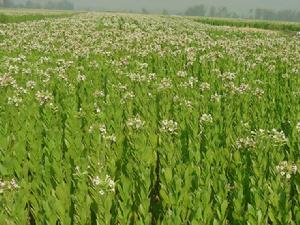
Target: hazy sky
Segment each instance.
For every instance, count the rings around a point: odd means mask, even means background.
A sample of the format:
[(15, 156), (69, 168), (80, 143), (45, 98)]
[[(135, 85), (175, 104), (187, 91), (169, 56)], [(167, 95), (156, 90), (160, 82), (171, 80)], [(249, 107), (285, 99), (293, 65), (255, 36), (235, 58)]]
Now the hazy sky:
[[(143, 7), (150, 11), (160, 11), (166, 9), (171, 12), (181, 12), (185, 11), (188, 7), (199, 4), (204, 4), (208, 6), (214, 5), (215, 6), (226, 6), (230, 11), (243, 12), (248, 12), (249, 9), (258, 8), (265, 8), (278, 10), (281, 9), (289, 9), (300, 10), (300, 0), (67, 0), (75, 3), (75, 8), (88, 8), (98, 10), (98, 9), (107, 10), (138, 10), (140, 11)], [(47, 2), (52, 0), (32, 0), (38, 2)], [(25, 2), (28, 0), (14, 0), (19, 2), (21, 1)]]

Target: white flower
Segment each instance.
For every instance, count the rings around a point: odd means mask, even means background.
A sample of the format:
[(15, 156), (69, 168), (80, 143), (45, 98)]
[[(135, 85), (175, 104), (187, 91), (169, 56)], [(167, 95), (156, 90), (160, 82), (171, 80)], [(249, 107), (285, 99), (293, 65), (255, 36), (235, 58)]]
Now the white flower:
[(263, 89), (257, 88), (256, 88), (253, 94), (259, 98), (261, 98), (265, 93)]
[(21, 103), (22, 103), (23, 99), (17, 96), (12, 96), (14, 97), (9, 97), (8, 100), (8, 104), (11, 105), (18, 107)]
[(100, 124), (102, 125), (99, 125), (99, 130), (101, 135), (104, 136), (107, 134), (107, 130), (105, 125), (104, 124)]
[(86, 80), (86, 76), (81, 74), (80, 73), (77, 77), (77, 81), (80, 82), (85, 81)]
[(298, 169), (297, 168), (296, 164), (292, 163), (294, 162), (283, 161), (279, 163), (276, 167), (277, 172), (279, 172), (282, 177), (287, 177), (285, 178), (290, 179), (294, 173), (295, 174), (296, 174)]
[(245, 138), (241, 138), (238, 140), (237, 140), (236, 144), (238, 149), (245, 149), (254, 148), (256, 145), (256, 141), (252, 138), (247, 137)]
[(100, 185), (101, 183), (101, 181), (99, 177), (97, 176), (93, 178), (92, 181), (93, 185), (96, 186)]
[(13, 77), (6, 74), (2, 76), (0, 76), (0, 87), (16, 86), (16, 81)]
[(13, 178), (9, 181), (7, 181), (0, 179), (0, 194), (5, 192), (6, 191), (12, 191), (20, 188), (20, 186), (19, 186), (14, 178)]
[(178, 126), (177, 122), (176, 122), (172, 120), (164, 120), (160, 122), (161, 126), (161, 131), (165, 133), (176, 134), (177, 130), (178, 130)]
[(230, 72), (225, 72), (227, 73), (224, 73), (221, 75), (220, 76), (223, 81), (233, 81), (236, 77), (236, 75), (235, 74)]
[(300, 122), (298, 122), (296, 126), (297, 131), (300, 135)]
[(103, 137), (105, 138), (103, 139), (108, 140), (115, 143), (117, 140), (117, 136), (116, 138), (115, 134), (111, 134), (113, 135), (107, 135)]
[(212, 123), (213, 121), (213, 119), (211, 115), (209, 114), (203, 114), (200, 119), (200, 122), (203, 123)]
[(99, 106), (98, 107), (97, 103), (94, 103), (95, 112), (98, 114), (102, 111), (101, 110)]
[(275, 144), (280, 145), (286, 144), (288, 141), (288, 140), (283, 131), (277, 131), (276, 129), (272, 129), (269, 133), (269, 137), (273, 140)]
[(139, 116), (137, 116), (133, 118), (129, 118), (127, 122), (127, 126), (137, 130), (142, 128), (144, 126), (145, 122), (141, 120)]
[(178, 71), (177, 75), (178, 77), (182, 77), (182, 78), (187, 76), (187, 72), (185, 71)]
[(120, 102), (122, 103), (120, 104), (125, 104), (127, 100), (133, 99), (135, 96), (133, 92), (131, 91), (127, 92), (123, 95), (123, 96)]
[(238, 87), (233, 87), (236, 93), (241, 94), (242, 94), (248, 91), (249, 89), (250, 91), (250, 86), (247, 84), (242, 84)]
[(296, 174), (298, 170), (297, 166), (296, 165), (292, 165), (291, 168), (291, 172), (294, 174)]
[(15, 179), (13, 178), (10, 182), (11, 187), (14, 189), (20, 188), (17, 183)]
[(36, 82), (34, 81), (29, 81), (26, 83), (26, 87), (29, 89), (34, 89), (35, 85), (36, 87)]
[(203, 91), (209, 91), (210, 89), (210, 84), (206, 82), (204, 82), (200, 84), (200, 90)]
[(105, 181), (108, 186), (113, 193), (115, 190), (115, 181), (111, 179), (112, 178), (108, 175), (106, 175)]
[(211, 101), (216, 102), (220, 102), (222, 96), (216, 93), (211, 96)]
[(172, 86), (172, 82), (171, 80), (167, 78), (163, 78), (160, 82), (160, 84), (158, 86), (158, 90), (164, 90), (172, 88), (173, 84)]
[(38, 91), (36, 94), (36, 98), (41, 106), (42, 106), (53, 100), (53, 98), (52, 94), (48, 91), (47, 90), (45, 91)]
[(105, 95), (103, 91), (95, 91), (93, 95), (95, 97), (104, 97)]

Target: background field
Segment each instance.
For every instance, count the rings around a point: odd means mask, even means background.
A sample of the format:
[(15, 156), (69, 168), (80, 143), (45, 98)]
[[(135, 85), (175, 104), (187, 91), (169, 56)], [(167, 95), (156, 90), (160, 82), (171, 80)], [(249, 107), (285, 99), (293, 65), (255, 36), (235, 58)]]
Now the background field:
[(292, 31), (296, 32), (300, 30), (300, 25), (299, 23), (289, 22), (278, 22), (263, 20), (255, 20), (237, 19), (233, 19), (217, 18), (193, 17), (194, 21), (195, 21), (211, 25), (220, 26), (227, 26), (244, 27), (255, 28), (272, 30), (287, 31)]
[(267, 29), (295, 31), (299, 24), (217, 20), (204, 18), (106, 13), (48, 13), (34, 11), (25, 15), (1, 14), (9, 18), (0, 24), (0, 224), (146, 224), (178, 225), (219, 224), (300, 224), (299, 174), (300, 158), (299, 144), (300, 136), (300, 40), (298, 36)]

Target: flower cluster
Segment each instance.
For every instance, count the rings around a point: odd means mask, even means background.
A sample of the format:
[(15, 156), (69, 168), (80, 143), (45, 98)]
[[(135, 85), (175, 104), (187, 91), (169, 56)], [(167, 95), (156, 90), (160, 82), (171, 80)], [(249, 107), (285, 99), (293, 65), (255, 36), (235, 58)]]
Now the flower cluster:
[(273, 128), (272, 130), (259, 129), (255, 131), (251, 131), (251, 134), (257, 139), (263, 140), (267, 140), (271, 141), (274, 145), (279, 146), (281, 146), (287, 143), (288, 141), (288, 139), (285, 135), (283, 131), (279, 131)]
[(276, 129), (272, 129), (269, 133), (269, 137), (273, 140), (275, 144), (280, 145), (286, 144), (288, 142), (288, 138), (285, 135), (283, 131), (277, 131)]
[(187, 76), (187, 72), (185, 71), (178, 71), (177, 76), (182, 78)]
[(111, 192), (115, 192), (115, 188), (116, 184), (114, 180), (108, 175), (106, 175), (105, 179), (100, 179), (100, 177), (98, 176), (94, 176), (96, 177), (91, 178), (91, 180), (93, 187), (99, 189), (99, 193), (100, 195), (104, 195), (106, 193)]
[(256, 88), (253, 93), (253, 95), (259, 98), (261, 98), (264, 94), (265, 93), (263, 89), (260, 88)]
[(257, 143), (256, 144), (256, 140), (252, 137), (247, 137), (245, 138), (241, 138), (237, 140), (236, 145), (238, 149), (250, 149), (255, 148)]
[(14, 87), (16, 84), (16, 80), (11, 76), (6, 74), (2, 76), (0, 76), (0, 87), (6, 87), (10, 86)]
[(161, 126), (161, 131), (165, 133), (176, 134), (178, 129), (178, 123), (176, 121), (170, 120), (163, 120), (160, 122)]
[(180, 84), (181, 87), (186, 88), (194, 88), (197, 83), (198, 83), (198, 79), (195, 77), (189, 77), (188, 80)]
[(34, 89), (36, 85), (36, 82), (34, 81), (29, 80), (31, 81), (27, 81), (26, 86), (28, 89)]
[(14, 105), (12, 106), (18, 107), (23, 101), (23, 99), (17, 95), (10, 97), (8, 97), (8, 104), (10, 105)]
[(211, 114), (203, 114), (200, 118), (200, 123), (203, 124), (209, 124), (213, 122), (213, 118), (212, 118)]
[(212, 95), (210, 100), (213, 102), (217, 102), (217, 103), (221, 101), (222, 95), (220, 95), (216, 93)]
[(48, 91), (38, 91), (35, 96), (36, 96), (36, 98), (40, 105), (43, 106), (52, 101), (53, 99), (53, 95)]
[(116, 138), (115, 134), (108, 134), (107, 130), (106, 125), (102, 124), (95, 124), (91, 125), (89, 129), (89, 133), (91, 133), (91, 134), (95, 131), (99, 132), (101, 137), (105, 140), (111, 141), (112, 142), (116, 142), (117, 138)]
[(298, 122), (296, 126), (296, 131), (297, 129), (298, 134), (300, 134), (300, 122)]
[(207, 91), (211, 90), (210, 89), (210, 84), (206, 82), (204, 82), (200, 84), (200, 89), (202, 92)]
[(7, 181), (0, 179), (0, 194), (5, 192), (6, 191), (15, 190), (20, 188), (15, 179), (13, 178), (9, 181)]
[(281, 176), (286, 178), (289, 179), (293, 176), (292, 175), (296, 174), (298, 170), (297, 165), (295, 163), (286, 161), (283, 161), (279, 163), (276, 167), (277, 172), (280, 173)]
[(231, 72), (226, 72), (218, 76), (223, 80), (221, 81), (231, 81), (235, 80), (236, 76), (236, 74)]
[(77, 77), (77, 81), (80, 82), (82, 82), (86, 80), (86, 76), (82, 74), (79, 74)]
[(120, 104), (124, 104), (129, 100), (134, 99), (135, 95), (132, 91), (128, 91), (130, 92), (126, 92), (123, 96), (120, 102), (122, 103)]
[(163, 78), (160, 82), (158, 86), (158, 90), (163, 91), (161, 90), (166, 90), (172, 88), (173, 84), (172, 86), (172, 82), (171, 80), (167, 78)]
[(127, 122), (127, 126), (133, 129), (138, 130), (142, 128), (145, 124), (145, 121), (141, 120), (140, 116), (137, 116), (133, 118), (129, 118)]
[(103, 124), (96, 124), (91, 126), (90, 127), (89, 131), (91, 134), (94, 130), (98, 130), (99, 131), (101, 136), (105, 136), (107, 134), (107, 130), (105, 125)]

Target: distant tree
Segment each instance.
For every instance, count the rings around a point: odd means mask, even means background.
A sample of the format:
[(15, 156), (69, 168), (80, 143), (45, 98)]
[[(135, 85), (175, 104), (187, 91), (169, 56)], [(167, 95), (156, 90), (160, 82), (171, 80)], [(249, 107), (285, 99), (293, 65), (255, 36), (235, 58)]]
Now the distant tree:
[(256, 9), (255, 10), (255, 17), (254, 15), (255, 19), (262, 19), (263, 10), (259, 8), (258, 8)]
[(56, 7), (54, 2), (50, 1), (51, 2), (47, 2), (45, 6), (46, 9), (55, 9)]
[(74, 4), (70, 2), (65, 0), (66, 1), (63, 1), (59, 3), (58, 4), (59, 9), (69, 10), (73, 10), (74, 8)]
[(40, 9), (38, 8), (55, 9), (68, 10), (72, 10), (74, 9), (74, 5), (73, 3), (66, 0), (60, 1), (50, 1), (45, 4), (42, 4), (28, 0), (25, 5), (26, 8), (35, 8)]
[(276, 16), (274, 11), (269, 9), (264, 9), (262, 15), (263, 19), (270, 20), (276, 19)]
[(33, 2), (30, 0), (29, 0), (25, 3), (25, 7), (28, 8), (38, 9), (42, 8), (40, 4), (38, 3)]
[(299, 22), (300, 22), (300, 11), (298, 11), (295, 16), (296, 17), (296, 21)]
[(296, 21), (297, 21), (297, 13), (296, 11), (288, 10), (281, 10), (277, 12), (277, 19), (280, 20)]
[(253, 12), (254, 14), (254, 10), (252, 9), (250, 9), (247, 16), (246, 17), (246, 18), (253, 19), (254, 17)]
[(169, 12), (165, 9), (163, 9), (162, 14), (165, 15), (169, 15)]
[(217, 16), (220, 17), (230, 17), (230, 15), (228, 11), (227, 7), (222, 7), (218, 9)]
[(3, 7), (14, 7), (14, 2), (11, 0), (3, 0)]
[(298, 22), (300, 21), (300, 11), (286, 10), (275, 11), (268, 9), (256, 9), (255, 12), (255, 16), (254, 14), (255, 19), (275, 20), (291, 21)]
[(243, 15), (244, 14), (239, 14), (235, 12), (231, 12), (225, 7), (216, 8), (215, 6), (211, 6), (206, 14), (206, 9), (204, 5), (198, 5), (189, 8), (185, 11), (185, 15), (190, 16), (203, 16), (207, 15), (211, 17), (237, 18), (247, 18), (251, 19), (268, 20), (280, 20), (287, 21), (300, 22), (300, 11), (290, 10), (284, 10), (276, 11), (269, 9), (264, 9), (258, 8), (254, 9), (250, 9), (248, 13)]
[(205, 16), (206, 14), (206, 9), (204, 5), (199, 5), (191, 7), (186, 10), (185, 15), (190, 16)]
[(143, 8), (142, 11), (143, 14), (149, 14), (149, 13), (147, 9)]
[(211, 17), (216, 17), (217, 12), (216, 11), (216, 7), (215, 6), (211, 6), (209, 12), (208, 16), (209, 15)]
[(240, 17), (236, 12), (232, 12), (230, 16), (232, 18), (239, 18)]

